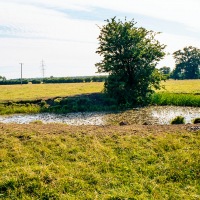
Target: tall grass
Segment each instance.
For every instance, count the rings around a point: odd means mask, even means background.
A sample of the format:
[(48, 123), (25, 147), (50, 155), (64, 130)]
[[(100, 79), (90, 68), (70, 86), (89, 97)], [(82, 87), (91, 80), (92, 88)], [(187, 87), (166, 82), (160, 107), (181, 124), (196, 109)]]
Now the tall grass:
[(171, 93), (164, 92), (160, 93), (155, 93), (152, 97), (151, 104), (156, 105), (168, 105), (183, 106), (187, 106), (200, 107), (200, 95), (190, 94), (184, 94), (178, 93), (180, 94), (175, 93)]
[(35, 199), (59, 199), (63, 200), (68, 199), (140, 199), (177, 199), (200, 199), (200, 156), (199, 152), (200, 144), (200, 134), (197, 132), (190, 132), (175, 126), (171, 131), (169, 126), (145, 127), (134, 126), (126, 127), (99, 127), (83, 126), (75, 127), (58, 124), (39, 125), (35, 124), (23, 125), (12, 125), (0, 124), (0, 138), (1, 142), (0, 149), (0, 198), (7, 200), (10, 199), (20, 199), (24, 200)]
[(39, 105), (29, 104), (16, 104), (8, 105), (0, 104), (0, 115), (12, 114), (19, 113), (39, 113), (41, 111), (41, 107)]

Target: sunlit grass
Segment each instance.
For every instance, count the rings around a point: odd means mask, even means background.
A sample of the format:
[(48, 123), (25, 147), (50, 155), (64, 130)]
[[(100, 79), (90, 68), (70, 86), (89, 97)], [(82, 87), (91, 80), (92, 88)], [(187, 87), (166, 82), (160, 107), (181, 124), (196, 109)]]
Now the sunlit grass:
[(164, 85), (165, 89), (162, 89), (161, 92), (176, 93), (194, 93), (192, 94), (196, 93), (200, 94), (200, 79), (196, 79), (198, 80), (168, 80), (164, 82), (162, 82), (162, 85)]
[[(73, 95), (89, 93), (100, 92), (103, 90), (103, 84), (105, 83), (99, 82), (93, 82), (91, 83), (77, 83), (55, 84), (39, 84), (17, 85), (0, 85), (0, 89), (1, 93), (0, 97), (0, 101), (13, 100), (11, 101), (25, 100), (29, 100), (45, 98), (49, 98), (59, 96), (73, 96)], [(200, 80), (167, 80), (166, 82), (161, 82), (163, 83), (161, 84), (165, 86), (165, 90), (158, 91), (158, 92), (179, 93), (200, 93)]]
[(103, 127), (85, 126), (73, 127), (60, 124), (38, 125), (39, 124), (21, 125), (10, 125), (0, 124), (0, 138), (1, 142), (0, 149), (0, 198), (7, 199), (88, 199), (200, 199), (200, 151), (200, 136), (199, 132), (190, 132), (179, 126), (153, 126), (149, 127), (145, 126), (130, 126), (126, 127), (112, 126)]
[(100, 92), (103, 90), (103, 83), (101, 82), (94, 82), (90, 83), (76, 83), (56, 84), (37, 84), (17, 85), (0, 85), (0, 92), (1, 90), (0, 100), (1, 102), (11, 100), (11, 101), (28, 100), (38, 99), (45, 98), (49, 98), (59, 96), (73, 96), (73, 95), (89, 93)]

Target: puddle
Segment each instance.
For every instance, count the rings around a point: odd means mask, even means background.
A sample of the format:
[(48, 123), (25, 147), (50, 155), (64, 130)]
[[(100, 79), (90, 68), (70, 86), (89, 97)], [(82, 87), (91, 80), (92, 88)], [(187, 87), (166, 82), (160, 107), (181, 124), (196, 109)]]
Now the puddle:
[(45, 113), (33, 114), (17, 114), (4, 116), (0, 116), (0, 122), (7, 123), (11, 123), (26, 124), (39, 120), (43, 122), (44, 123), (64, 123), (70, 125), (100, 125), (105, 124), (104, 119), (103, 121), (105, 113), (93, 113), (95, 112), (87, 113), (81, 113), (77, 112), (79, 113), (60, 114)]
[(156, 119), (157, 119), (157, 124), (170, 124), (171, 120), (178, 116), (181, 116), (185, 118), (185, 123), (193, 123), (193, 120), (196, 118), (200, 118), (200, 108), (188, 107), (184, 107), (168, 106), (164, 107), (160, 106), (155, 109), (151, 108), (152, 117)]
[(186, 123), (191, 123), (196, 118), (200, 118), (200, 108), (188, 107), (164, 106), (154, 106), (152, 107), (148, 107), (137, 109), (135, 109), (123, 112), (117, 113), (93, 112), (61, 114), (42, 113), (38, 114), (19, 114), (3, 116), (0, 116), (0, 122), (6, 123), (10, 123), (27, 124), (37, 120), (43, 121), (41, 122), (45, 123), (65, 123), (69, 125), (99, 125), (114, 124), (118, 124), (123, 121), (127, 122), (129, 124), (170, 124), (170, 121), (177, 116), (183, 116)]

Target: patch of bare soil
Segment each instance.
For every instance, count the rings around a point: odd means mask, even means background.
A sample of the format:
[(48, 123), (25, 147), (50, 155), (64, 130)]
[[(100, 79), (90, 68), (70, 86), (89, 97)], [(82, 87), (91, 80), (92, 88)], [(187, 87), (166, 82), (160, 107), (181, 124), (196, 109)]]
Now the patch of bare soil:
[(194, 125), (190, 124), (184, 125), (136, 125), (114, 126), (110, 125), (104, 126), (71, 126), (64, 124), (55, 123), (49, 124), (8, 124), (0, 123), (0, 134), (23, 134), (24, 135), (32, 133), (45, 136), (55, 134), (61, 134), (65, 135), (66, 134), (71, 134), (69, 135), (76, 133), (86, 135), (94, 135), (98, 136), (115, 135), (135, 135), (146, 136), (153, 135), (155, 136), (160, 135), (171, 134), (175, 133), (182, 134), (190, 132), (193, 132), (199, 134), (200, 132), (200, 124), (196, 124)]

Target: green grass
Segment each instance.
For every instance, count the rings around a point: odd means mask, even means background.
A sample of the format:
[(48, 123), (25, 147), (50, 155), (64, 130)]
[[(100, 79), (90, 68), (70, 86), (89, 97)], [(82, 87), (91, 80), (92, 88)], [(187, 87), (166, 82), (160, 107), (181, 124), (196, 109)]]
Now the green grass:
[(19, 113), (39, 113), (41, 111), (41, 107), (39, 105), (31, 104), (15, 104), (15, 103), (11, 105), (6, 105), (6, 106), (2, 104), (0, 104), (0, 115), (12, 114)]
[(156, 105), (168, 105), (183, 106), (187, 106), (200, 107), (200, 95), (190, 94), (179, 94), (175, 93), (159, 92), (161, 93), (157, 93), (153, 94), (151, 102), (151, 104)]
[(154, 105), (168, 105), (183, 106), (187, 106), (200, 107), (200, 79), (196, 80), (167, 80), (166, 82), (162, 82), (162, 84), (164, 87), (165, 88), (158, 91), (156, 91), (156, 92), (152, 97), (152, 102), (150, 102)]
[[(82, 111), (106, 111), (120, 109), (115, 103), (115, 101), (104, 97), (100, 93), (103, 89), (103, 83), (91, 82), (93, 83), (77, 83), (55, 84), (39, 84), (34, 85), (30, 84), (26, 85), (0, 85), (1, 92), (0, 101), (0, 114), (27, 113), (35, 113), (43, 111), (48, 112), (64, 113)], [(165, 87), (165, 89), (158, 91), (153, 95), (152, 99), (151, 104), (156, 105), (168, 105), (185, 106), (189, 106), (200, 107), (200, 80), (181, 80), (177, 81), (173, 80), (168, 80), (162, 83)], [(97, 100), (86, 95), (87, 93), (92, 95), (98, 93), (100, 94)], [(42, 106), (41, 100), (49, 102), (45, 103), (46, 107)], [(76, 96), (80, 94), (80, 98)]]
[[(103, 83), (91, 82), (93, 83), (77, 83), (55, 84), (39, 84), (33, 85), (35, 84), (21, 85), (0, 85), (1, 94), (0, 98), (0, 102), (12, 100), (12, 101), (27, 100), (32, 100), (46, 98), (50, 98), (58, 96), (64, 97), (67, 96), (73, 96), (79, 94), (93, 93), (100, 92), (103, 90)], [(161, 92), (174, 93), (189, 93), (191, 94), (200, 93), (200, 80), (167, 80), (166, 82), (162, 82), (162, 86), (163, 84), (165, 86), (165, 90), (161, 90)]]
[(164, 126), (110, 126), (104, 127), (84, 126), (75, 127), (59, 124), (50, 124), (46, 125), (40, 124), (19, 125), (13, 124), (12, 125), (0, 124), (0, 139), (1, 143), (0, 150), (0, 198), (5, 199), (64, 199), (127, 199), (170, 199), (174, 200), (183, 199), (200, 199), (200, 132), (191, 132), (186, 130), (185, 126)]

